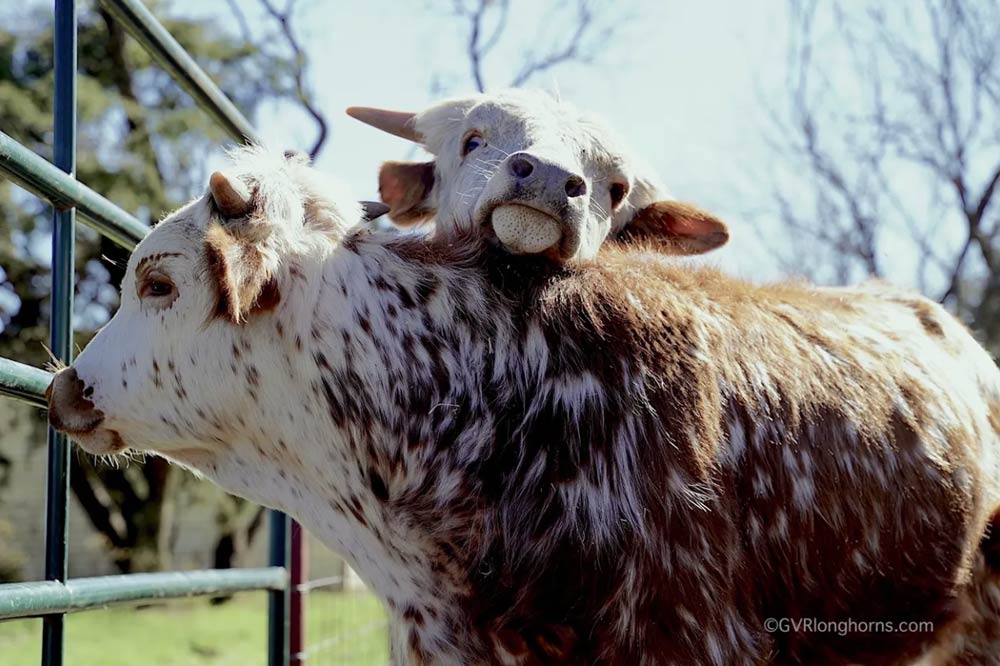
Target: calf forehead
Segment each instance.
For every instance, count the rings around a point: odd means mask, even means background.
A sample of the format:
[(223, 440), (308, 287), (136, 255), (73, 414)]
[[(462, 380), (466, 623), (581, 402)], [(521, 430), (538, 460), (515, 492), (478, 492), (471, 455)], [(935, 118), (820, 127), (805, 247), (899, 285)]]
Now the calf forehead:
[(159, 224), (138, 244), (129, 261), (130, 269), (134, 271), (140, 264), (164, 253), (189, 252), (199, 247), (198, 242), (204, 237), (204, 224), (207, 219), (207, 211), (205, 202), (199, 199), (169, 217)]
[[(596, 186), (613, 178), (636, 184), (635, 176), (645, 166), (636, 163), (632, 155), (602, 121), (582, 113), (572, 105), (541, 91), (527, 90), (509, 90), (501, 92), (449, 100), (438, 104), (416, 115), (414, 125), (425, 146), (435, 157), (435, 167), (440, 187), (445, 191), (459, 192), (464, 206), (466, 191), (475, 184), (469, 178), (480, 179), (500, 165), (511, 153), (527, 150), (548, 161), (552, 161), (593, 180)], [(479, 131), (486, 138), (486, 148), (472, 160), (465, 161), (462, 142), (472, 131)], [(616, 213), (615, 225), (618, 229), (628, 218), (631, 207), (623, 206)]]
[(601, 122), (584, 114), (571, 104), (556, 100), (546, 95), (523, 96), (517, 95), (489, 99), (471, 108), (466, 118), (466, 129), (489, 129), (493, 140), (501, 140), (506, 148), (514, 150), (540, 147), (548, 151), (569, 152), (578, 160), (599, 163), (603, 166), (620, 167), (625, 164), (624, 152), (619, 142)]

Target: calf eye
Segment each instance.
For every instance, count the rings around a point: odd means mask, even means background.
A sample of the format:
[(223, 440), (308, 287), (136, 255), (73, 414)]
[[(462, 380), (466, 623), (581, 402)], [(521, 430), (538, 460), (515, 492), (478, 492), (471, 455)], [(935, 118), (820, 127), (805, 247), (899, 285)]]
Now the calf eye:
[(466, 138), (463, 145), (462, 152), (463, 157), (485, 144), (485, 141), (482, 136), (476, 133), (472, 133)]
[(163, 296), (170, 294), (173, 286), (166, 282), (156, 281), (149, 284), (149, 294), (155, 296)]
[(610, 192), (612, 207), (617, 207), (624, 199), (628, 189), (626, 184), (621, 183), (612, 183), (610, 186)]
[(171, 296), (174, 292), (174, 285), (168, 280), (161, 278), (150, 278), (144, 283), (140, 293), (140, 297), (161, 298)]

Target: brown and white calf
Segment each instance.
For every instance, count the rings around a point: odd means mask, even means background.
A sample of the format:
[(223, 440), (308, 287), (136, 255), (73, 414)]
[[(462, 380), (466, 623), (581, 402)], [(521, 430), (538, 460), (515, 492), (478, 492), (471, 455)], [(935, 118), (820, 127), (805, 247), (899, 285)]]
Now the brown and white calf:
[[(999, 501), (1000, 372), (964, 328), (934, 303), (892, 288), (820, 289), (801, 284), (754, 287), (706, 269), (672, 266), (662, 255), (635, 247), (608, 247), (595, 262), (557, 266), (492, 250), (477, 237), (446, 242), (382, 235), (355, 225), (360, 213), (297, 161), (255, 152), (244, 154), (230, 177), (215, 174), (209, 192), (157, 226), (130, 259), (120, 311), (51, 387), (50, 420), (93, 454), (117, 453), (127, 447), (156, 453), (202, 474), (234, 493), (286, 510), (343, 555), (384, 600), (393, 621), (395, 663), (458, 666), (515, 664), (678, 665), (984, 663), (997, 617), (997, 593), (984, 569), (980, 540)], [(768, 621), (931, 622), (920, 631), (775, 631)]]
[(512, 89), (442, 101), (417, 114), (362, 107), (348, 108), (349, 115), (385, 131), (419, 143), (435, 157), (427, 162), (385, 162), (379, 173), (379, 191), (395, 222), (406, 225), (433, 218), (437, 239), (472, 233), (485, 233), (488, 240), (515, 254), (542, 254), (558, 263), (593, 258), (606, 239), (634, 240), (638, 238), (667, 254), (700, 254), (719, 247), (728, 241), (728, 229), (708, 214), (668, 198), (649, 170), (625, 149), (603, 121), (539, 90)]

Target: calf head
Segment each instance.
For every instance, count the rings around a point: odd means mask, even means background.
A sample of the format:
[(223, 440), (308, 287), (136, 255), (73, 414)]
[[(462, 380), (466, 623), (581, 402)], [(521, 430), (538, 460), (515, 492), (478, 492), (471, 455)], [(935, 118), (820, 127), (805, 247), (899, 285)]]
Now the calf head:
[(299, 156), (272, 155), (261, 150), (247, 150), (232, 173), (214, 172), (205, 194), (162, 221), (133, 251), (123, 282), (120, 309), (69, 368), (56, 374), (49, 391), (50, 422), (94, 454), (112, 454), (128, 448), (158, 452), (190, 464), (199, 456), (248, 438), (242, 429), (253, 427), (246, 407), (248, 397), (264, 403), (264, 396), (253, 396), (274, 358), (276, 311), (303, 294), (292, 292), (288, 282), (304, 269), (294, 261), (300, 255), (321, 257), (337, 244), (330, 242), (363, 218), (363, 208), (325, 182)]
[(446, 101), (417, 114), (361, 107), (348, 108), (349, 115), (385, 131), (422, 144), (435, 158), (428, 162), (385, 162), (379, 174), (380, 193), (395, 222), (406, 225), (434, 218), (437, 234), (450, 235), (460, 231), (481, 232), (515, 254), (544, 254), (557, 261), (593, 258), (606, 238), (643, 241), (669, 254), (699, 254), (721, 246), (729, 239), (725, 224), (694, 207), (662, 198), (660, 189), (622, 148), (604, 126), (567, 103), (537, 91), (513, 90)]

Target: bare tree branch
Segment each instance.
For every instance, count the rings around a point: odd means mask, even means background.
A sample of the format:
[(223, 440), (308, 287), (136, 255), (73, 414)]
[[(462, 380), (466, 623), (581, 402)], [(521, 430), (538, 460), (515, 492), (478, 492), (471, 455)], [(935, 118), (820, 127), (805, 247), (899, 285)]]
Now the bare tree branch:
[[(515, 87), (522, 86), (539, 75), (570, 62), (591, 64), (610, 41), (618, 22), (608, 17), (609, 11), (601, 12), (599, 8), (619, 7), (609, 3), (601, 5), (593, 0), (563, 0), (552, 5), (553, 19), (545, 21), (546, 30), (550, 30), (550, 25), (563, 24), (572, 26), (564, 40), (548, 35), (544, 39), (534, 41), (555, 45), (539, 53), (532, 44), (525, 44), (520, 50), (525, 54), (520, 64), (516, 67), (508, 85)], [(472, 82), (479, 92), (485, 92), (489, 87), (485, 73), (485, 62), (506, 34), (511, 7), (511, 0), (473, 0), (471, 5), (464, 0), (453, 0), (451, 14), (469, 25), (466, 49)], [(491, 23), (492, 27), (487, 38), (485, 34)]]
[(1000, 181), (1000, 164), (993, 170), (993, 174), (980, 196), (974, 214), (977, 219), (982, 220), (992, 200), (992, 198)]
[[(924, 0), (920, 3), (856, 3), (789, 0), (790, 45), (788, 57), (786, 109), (772, 112), (771, 148), (784, 166), (772, 187), (779, 220), (794, 238), (807, 238), (827, 251), (826, 266), (840, 276), (887, 273), (904, 281), (914, 281), (984, 329), (985, 337), (1000, 350), (1000, 264), (1000, 224), (994, 203), (1000, 184), (1000, 104), (1000, 1), (965, 3), (949, 0)], [(900, 276), (899, 265), (916, 266), (913, 276)]]
[[(505, 30), (510, 7), (510, 0), (478, 0), (471, 9), (465, 6), (464, 0), (455, 0), (454, 14), (465, 19), (469, 22), (469, 36), (466, 49), (469, 60), (472, 78), (478, 92), (484, 92), (486, 88), (485, 78), (483, 70), (483, 60), (494, 48)], [(485, 19), (489, 10), (496, 8), (498, 15), (496, 24), (490, 37), (484, 40), (483, 35)]]
[[(573, 61), (584, 63), (591, 63), (596, 53), (585, 50), (587, 33), (592, 30), (595, 23), (595, 16), (591, 3), (586, 0), (577, 0), (575, 18), (576, 22), (571, 34), (564, 45), (538, 57), (529, 56), (511, 82), (512, 87), (517, 87), (523, 85), (533, 77), (545, 72), (559, 65)], [(604, 39), (610, 39), (611, 27), (602, 34)]]
[[(276, 23), (280, 35), (291, 56), (292, 89), (286, 92), (313, 120), (317, 129), (317, 134), (308, 152), (311, 158), (315, 159), (323, 148), (328, 137), (329, 124), (325, 114), (321, 111), (315, 99), (315, 95), (307, 81), (308, 71), (308, 58), (304, 51), (300, 40), (292, 24), (296, 8), (297, 0), (288, 0), (283, 8), (279, 8), (273, 0), (259, 0), (265, 15)], [(281, 57), (272, 49), (270, 38), (253, 34), (245, 15), (237, 0), (226, 0), (231, 13), (235, 18), (244, 39), (249, 43), (254, 43), (260, 51), (274, 58)]]
[(477, 91), (484, 92), (485, 87), (482, 70), (482, 59), (483, 55), (480, 43), (480, 39), (483, 15), (488, 4), (488, 0), (480, 0), (478, 7), (473, 13), (470, 20), (471, 24), (471, 29), (468, 47), (467, 47), (473, 77)]
[(942, 303), (946, 303), (949, 299), (953, 297), (961, 299), (961, 295), (960, 290), (965, 260), (972, 245), (972, 237), (970, 234), (967, 238), (954, 261), (954, 264), (951, 270), (947, 288), (938, 296), (937, 300)]
[(304, 54), (299, 41), (292, 27), (291, 22), (296, 0), (288, 0), (284, 10), (278, 10), (271, 0), (260, 0), (269, 16), (278, 22), (281, 31), (293, 56), (293, 76), (295, 88), (294, 93), (299, 103), (313, 119), (317, 126), (317, 136), (308, 152), (311, 158), (315, 159), (321, 150), (326, 140), (328, 132), (328, 125), (325, 117), (318, 109), (314, 101), (314, 97), (305, 80), (307, 65), (307, 60)]

